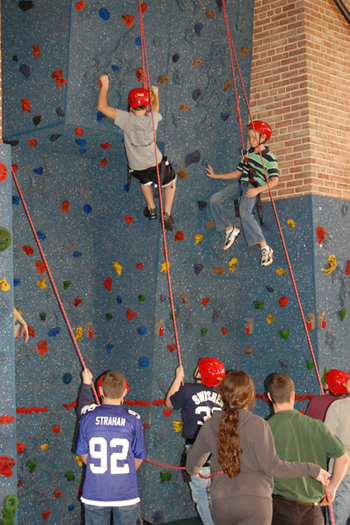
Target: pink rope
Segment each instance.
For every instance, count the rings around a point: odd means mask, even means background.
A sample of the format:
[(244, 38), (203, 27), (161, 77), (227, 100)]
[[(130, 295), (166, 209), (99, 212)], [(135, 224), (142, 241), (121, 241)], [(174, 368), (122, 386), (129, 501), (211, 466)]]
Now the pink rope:
[[(58, 302), (67, 326), (69, 332), (84, 370), (86, 369), (86, 366), (78, 345), (61, 299), (49, 266), (47, 260), (43, 251), (37, 234), (28, 209), (14, 171), (12, 167), (12, 175), (20, 197), (26, 214), (34, 236), (40, 253), (43, 260)], [(97, 404), (100, 404), (93, 382), (91, 380), (91, 385)]]
[[(258, 145), (259, 153), (264, 171), (264, 173), (270, 197), (282, 243), (286, 258), (291, 278), (297, 301), (306, 335), (315, 369), (320, 388), (322, 394), (324, 394), (323, 386), (317, 364), (314, 352), (309, 334), (297, 287), (288, 253), (275, 204), (272, 194), (266, 170), (262, 156), (260, 146)], [(250, 122), (254, 122), (251, 113), (249, 103), (245, 89), (243, 80), (234, 46), (230, 32), (228, 22), (226, 8), (226, 0), (222, 0), (225, 21), (229, 43), (232, 69), (234, 72), (234, 68), (232, 59), (231, 48), (234, 55), (236, 65), (243, 91), (250, 119)], [(257, 143), (259, 144), (258, 138), (254, 128), (253, 129)]]

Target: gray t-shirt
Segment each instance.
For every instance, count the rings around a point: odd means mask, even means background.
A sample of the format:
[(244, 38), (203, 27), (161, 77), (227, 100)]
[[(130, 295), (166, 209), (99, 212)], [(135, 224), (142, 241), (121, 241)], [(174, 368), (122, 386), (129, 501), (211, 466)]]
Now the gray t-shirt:
[[(128, 112), (117, 109), (114, 124), (123, 130), (124, 134), (124, 141), (129, 167), (134, 170), (141, 171), (156, 165), (155, 149), (154, 142), (152, 120), (150, 112), (144, 116), (135, 116), (132, 112)], [(153, 112), (155, 131), (158, 126), (158, 122), (162, 121), (162, 116), (157, 112)], [(162, 159), (162, 154), (157, 146), (157, 160), (159, 165)]]

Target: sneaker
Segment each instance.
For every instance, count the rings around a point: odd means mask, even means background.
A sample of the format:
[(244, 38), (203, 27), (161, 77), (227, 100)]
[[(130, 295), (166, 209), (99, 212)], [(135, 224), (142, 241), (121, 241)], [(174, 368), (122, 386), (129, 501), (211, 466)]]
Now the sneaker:
[(233, 244), (240, 233), (241, 233), (239, 229), (237, 228), (233, 228), (233, 229), (225, 234), (225, 241), (223, 249), (226, 250), (230, 248)]
[[(164, 222), (165, 230), (168, 231), (172, 232), (173, 230), (173, 221), (172, 217), (168, 213), (164, 212), (163, 216), (164, 218)], [(161, 223), (161, 220), (160, 221)]]
[(261, 266), (269, 266), (273, 261), (273, 256), (274, 252), (272, 248), (271, 247), (267, 247), (262, 249), (261, 250)]
[(156, 208), (148, 209), (148, 207), (147, 206), (144, 210), (144, 216), (150, 220), (154, 220), (157, 219), (157, 212)]

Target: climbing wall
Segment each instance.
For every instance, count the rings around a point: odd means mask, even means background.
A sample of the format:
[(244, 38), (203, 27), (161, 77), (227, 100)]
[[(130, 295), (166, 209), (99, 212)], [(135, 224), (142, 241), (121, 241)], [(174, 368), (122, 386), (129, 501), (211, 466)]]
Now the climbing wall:
[[(4, 104), (4, 127), (18, 181), (85, 363), (95, 377), (112, 367), (126, 374), (130, 388), (127, 403), (141, 414), (150, 457), (166, 464), (177, 464), (183, 445), (180, 414), (166, 410), (163, 402), (178, 364), (160, 224), (143, 219), (144, 202), (135, 180), (128, 191), (122, 133), (96, 110), (99, 74), (110, 75), (109, 105), (126, 110), (128, 91), (139, 84), (135, 73), (142, 66), (137, 1), (64, 2), (2, 0)], [(264, 232), (275, 253), (274, 265), (260, 269), (257, 249), (247, 249), (242, 235), (231, 250), (223, 252), (221, 235), (213, 227), (209, 204), (210, 195), (226, 184), (206, 178), (205, 167), (209, 162), (218, 173), (233, 170), (240, 158), (241, 144), (221, 0), (150, 0), (143, 14), (151, 82), (159, 86), (162, 121), (158, 129), (158, 143), (178, 174), (177, 189), (173, 210), (174, 232), (167, 235), (170, 270), (182, 360), (188, 382), (201, 355), (220, 357), (227, 369), (241, 368), (252, 374), (258, 394), (256, 412), (264, 416), (269, 412), (264, 395), (264, 380), (269, 373), (283, 370), (295, 378), (298, 408), (305, 409), (307, 397), (319, 392), (301, 318), (271, 205), (264, 205)], [(81, 464), (74, 454), (76, 415), (74, 409), (79, 391), (81, 366), (17, 192), (12, 196), (14, 224), (14, 300), (30, 327), (30, 342), (16, 341), (16, 363), (19, 523), (80, 523)], [(348, 318), (340, 321), (338, 311), (345, 307), (348, 295), (344, 238), (350, 226), (346, 203), (326, 199), (319, 204), (311, 196), (276, 203), (304, 311), (315, 316), (315, 326), (309, 335), (322, 366), (335, 366), (337, 358), (327, 341), (332, 340), (346, 356), (344, 339)], [(180, 472), (144, 464), (138, 473), (143, 516), (152, 523), (164, 523), (196, 514)], [(245, 86), (249, 97), (253, 1), (227, 2), (229, 22)], [(332, 249), (341, 264), (338, 273), (324, 274)], [(241, 86), (237, 90), (244, 124), (249, 120)], [(326, 244), (318, 244), (317, 226), (326, 228)], [(318, 313), (324, 310), (328, 328), (318, 328)]]

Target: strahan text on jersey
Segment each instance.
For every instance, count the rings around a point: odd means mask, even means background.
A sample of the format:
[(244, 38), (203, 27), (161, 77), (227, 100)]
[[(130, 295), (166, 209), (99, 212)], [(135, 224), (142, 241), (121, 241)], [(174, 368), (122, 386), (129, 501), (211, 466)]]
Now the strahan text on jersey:
[(147, 457), (141, 419), (138, 414), (121, 406), (103, 404), (99, 406), (90, 405), (82, 416), (80, 422), (76, 453), (80, 455), (88, 454), (85, 481), (81, 501), (89, 505), (106, 506), (126, 506), (135, 504), (139, 501), (135, 463), (134, 458), (143, 459)]
[(184, 425), (183, 430), (183, 437), (186, 439), (195, 439), (204, 421), (211, 417), (213, 411), (222, 410), (223, 403), (216, 387), (206, 387), (203, 383), (185, 383), (179, 390), (170, 397), (170, 402), (175, 410), (182, 409), (182, 416)]

